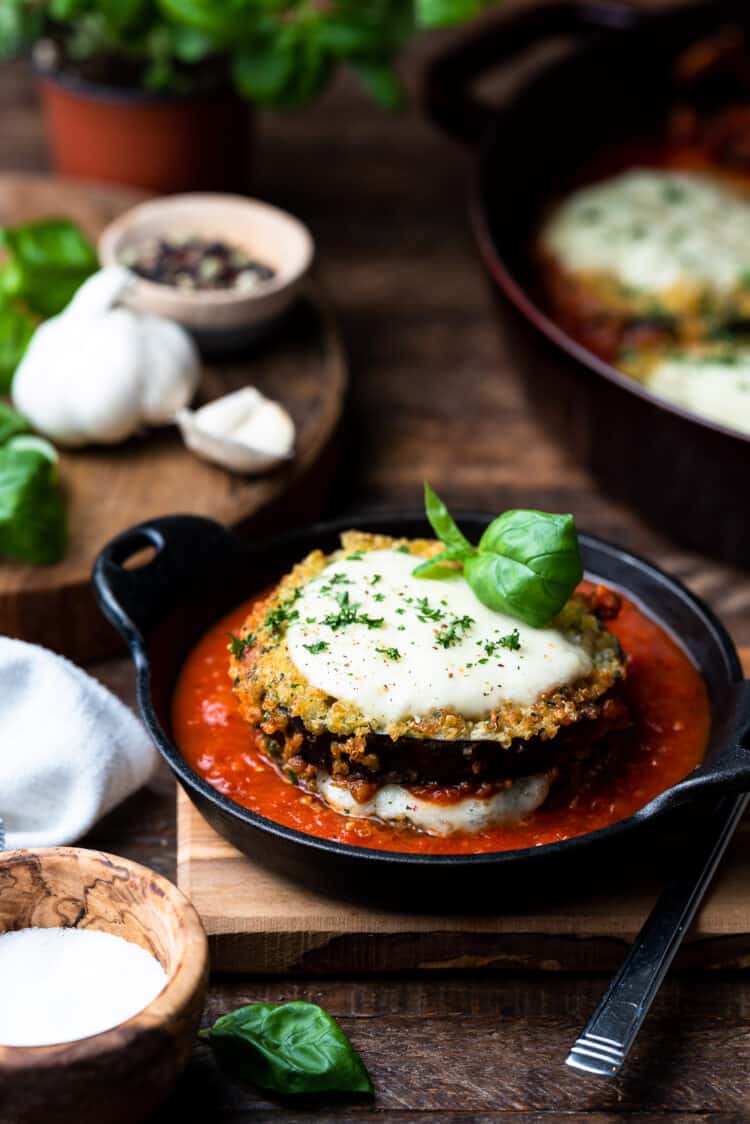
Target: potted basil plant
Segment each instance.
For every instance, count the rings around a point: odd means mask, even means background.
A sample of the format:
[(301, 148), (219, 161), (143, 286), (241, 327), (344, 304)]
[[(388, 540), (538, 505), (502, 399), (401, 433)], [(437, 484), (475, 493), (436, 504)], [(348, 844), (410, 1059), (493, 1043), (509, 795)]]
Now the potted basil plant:
[(297, 109), (309, 103), (324, 87), (340, 64), (346, 64), (382, 107), (397, 107), (403, 93), (391, 65), (399, 51), (419, 28), (460, 22), (476, 15), (493, 0), (0, 0), (0, 56), (8, 57), (29, 51), (36, 70), (56, 170), (78, 177), (127, 183), (157, 191), (228, 187), (240, 183), (245, 162), (246, 105)]

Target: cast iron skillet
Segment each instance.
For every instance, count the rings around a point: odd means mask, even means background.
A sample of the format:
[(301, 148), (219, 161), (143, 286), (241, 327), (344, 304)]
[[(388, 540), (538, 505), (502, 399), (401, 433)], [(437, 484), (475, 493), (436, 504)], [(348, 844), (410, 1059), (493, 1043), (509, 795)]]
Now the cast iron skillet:
[[(480, 29), (436, 59), (427, 73), (426, 100), (431, 113), (448, 130), (476, 146), (480, 154), (472, 199), (472, 217), (476, 238), (496, 292), (503, 325), (532, 408), (572, 453), (585, 463), (617, 497), (631, 503), (659, 527), (690, 546), (741, 563), (750, 563), (750, 523), (737, 508), (750, 483), (750, 439), (657, 399), (650, 392), (576, 343), (546, 315), (536, 297), (529, 251), (541, 207), (604, 151), (659, 130), (674, 99), (672, 64), (687, 46), (731, 22), (750, 32), (750, 4), (745, 0), (701, 0), (658, 12), (645, 12), (624, 4), (563, 1), (526, 7)], [(472, 82), (486, 73), (562, 36), (570, 43), (566, 55), (538, 65), (496, 109), (474, 96)]]
[[(694, 794), (738, 791), (750, 786), (750, 687), (742, 678), (737, 653), (722, 625), (712, 613), (679, 583), (641, 559), (590, 535), (580, 536), (587, 571), (628, 592), (677, 635), (707, 680), (714, 724), (705, 764), (629, 819), (585, 836), (526, 850), (470, 856), (426, 856), (370, 850), (308, 836), (248, 811), (215, 790), (186, 764), (171, 738), (170, 703), (177, 675), (190, 648), (220, 615), (275, 581), (311, 549), (335, 550), (339, 532), (355, 523), (372, 532), (414, 537), (425, 534), (425, 517), (403, 515), (314, 525), (263, 542), (245, 543), (210, 519), (178, 514), (143, 523), (114, 538), (100, 553), (94, 568), (94, 585), (100, 607), (128, 644), (136, 667), (138, 701), (142, 717), (160, 752), (195, 805), (218, 832), (244, 852), (283, 873), (333, 892), (360, 898), (407, 898), (412, 906), (440, 903), (440, 910), (468, 899), (486, 900), (487, 879), (535, 878), (575, 859), (607, 853), (610, 847), (640, 834), (655, 820), (663, 827), (664, 814), (690, 800)], [(469, 538), (477, 540), (491, 516), (465, 515), (459, 522)], [(136, 570), (123, 565), (146, 547), (156, 551), (152, 560)]]

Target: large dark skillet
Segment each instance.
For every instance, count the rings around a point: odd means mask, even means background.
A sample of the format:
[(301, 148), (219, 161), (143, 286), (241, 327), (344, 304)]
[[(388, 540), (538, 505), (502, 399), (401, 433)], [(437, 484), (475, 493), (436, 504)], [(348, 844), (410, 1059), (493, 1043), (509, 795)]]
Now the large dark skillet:
[[(686, 46), (730, 20), (750, 30), (750, 4), (745, 0), (703, 0), (654, 14), (617, 4), (563, 2), (528, 7), (472, 34), (436, 60), (427, 74), (426, 97), (431, 112), (447, 129), (476, 145), (480, 153), (472, 201), (473, 228), (494, 286), (514, 361), (521, 371), (531, 406), (575, 456), (583, 461), (617, 497), (631, 503), (659, 527), (690, 546), (742, 563), (750, 563), (750, 521), (745, 510), (750, 478), (750, 439), (663, 402), (573, 341), (544, 312), (537, 298), (528, 253), (541, 205), (611, 146), (644, 137), (660, 126), (674, 98), (671, 64)], [(494, 109), (473, 94), (471, 81), (560, 35), (573, 38), (569, 53), (537, 66), (500, 106)]]
[[(586, 836), (526, 850), (470, 856), (423, 856), (363, 849), (308, 836), (250, 812), (216, 791), (185, 763), (171, 737), (170, 703), (177, 675), (190, 648), (220, 615), (271, 583), (314, 547), (330, 551), (338, 545), (338, 532), (353, 522), (373, 532), (412, 536), (424, 535), (425, 520), (414, 516), (379, 517), (307, 527), (266, 542), (244, 543), (212, 521), (192, 516), (169, 516), (136, 526), (110, 542), (97, 558), (93, 579), (101, 608), (129, 645), (136, 668), (140, 712), (160, 752), (191, 799), (216, 830), (244, 852), (282, 872), (329, 891), (362, 897), (407, 897), (412, 905), (440, 903), (440, 910), (473, 896), (475, 905), (487, 900), (488, 879), (502, 878), (504, 888), (514, 875), (535, 879), (577, 859), (601, 858), (614, 846), (641, 835), (655, 822), (661, 830), (665, 814), (701, 795), (750, 788), (750, 751), (742, 747), (750, 728), (750, 690), (743, 680), (735, 648), (719, 621), (683, 586), (646, 562), (590, 535), (581, 536), (586, 570), (625, 591), (648, 607), (680, 640), (707, 679), (714, 726), (704, 766), (629, 819)], [(476, 541), (490, 518), (469, 514), (460, 520), (464, 532)], [(157, 550), (153, 559), (140, 569), (125, 568), (122, 564), (147, 547)]]

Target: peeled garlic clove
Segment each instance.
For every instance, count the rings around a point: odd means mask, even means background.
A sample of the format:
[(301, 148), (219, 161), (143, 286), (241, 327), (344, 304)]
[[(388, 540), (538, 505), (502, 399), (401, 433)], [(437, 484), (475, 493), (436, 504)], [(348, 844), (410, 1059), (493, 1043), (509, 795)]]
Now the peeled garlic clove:
[(195, 411), (185, 408), (177, 413), (176, 420), (186, 444), (197, 455), (238, 473), (255, 474), (265, 471), (277, 464), (292, 457), (295, 433), (294, 423), (288, 413), (277, 403), (266, 398), (254, 388), (246, 387), (225, 396)]

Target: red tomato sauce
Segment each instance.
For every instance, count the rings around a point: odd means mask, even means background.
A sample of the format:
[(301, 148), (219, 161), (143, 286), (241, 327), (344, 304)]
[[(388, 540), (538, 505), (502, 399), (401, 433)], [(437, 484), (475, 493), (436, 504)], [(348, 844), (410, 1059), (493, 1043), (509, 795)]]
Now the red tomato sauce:
[(519, 825), (440, 837), (343, 815), (325, 806), (318, 798), (287, 782), (256, 748), (253, 732), (240, 716), (228, 672), (227, 632), (238, 632), (254, 601), (250, 600), (219, 621), (192, 650), (183, 666), (173, 700), (173, 726), (176, 742), (189, 765), (219, 791), (246, 808), (276, 822), (314, 836), (381, 850), (437, 854), (457, 854), (503, 851), (550, 843), (587, 833), (627, 817), (690, 772), (703, 758), (710, 724), (709, 702), (703, 679), (678, 644), (636, 605), (624, 598), (621, 612), (608, 626), (619, 639), (627, 657), (626, 695), (636, 720), (627, 750), (618, 756), (617, 763), (563, 807), (537, 810)]

